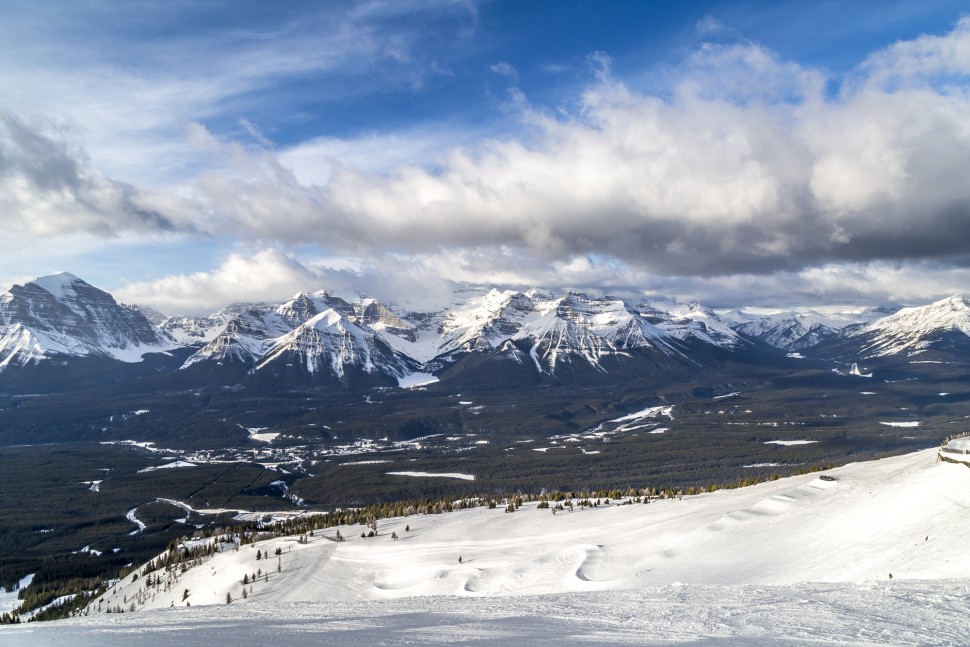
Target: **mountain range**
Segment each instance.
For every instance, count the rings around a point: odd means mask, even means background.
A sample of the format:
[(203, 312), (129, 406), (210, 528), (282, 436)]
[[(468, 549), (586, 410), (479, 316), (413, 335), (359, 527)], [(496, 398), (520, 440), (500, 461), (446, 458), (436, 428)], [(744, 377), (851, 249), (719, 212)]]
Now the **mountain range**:
[(233, 304), (207, 317), (168, 317), (152, 309), (118, 303), (111, 295), (68, 273), (39, 278), (0, 294), (0, 378), (6, 386), (17, 382), (19, 373), (71, 366), (83, 384), (84, 366), (99, 366), (99, 375), (113, 367), (137, 373), (137, 363), (174, 376), (203, 375), (217, 382), (233, 383), (239, 380), (326, 383), (341, 387), (410, 386), (473, 373), (495, 381), (580, 382), (672, 367), (701, 367), (724, 359), (772, 363), (785, 355), (814, 356), (853, 362), (953, 352), (970, 345), (970, 304), (958, 295), (921, 307), (860, 309), (832, 314), (815, 311), (787, 311), (757, 317), (740, 310), (718, 313), (697, 303), (657, 300), (632, 301), (572, 292), (557, 294), (535, 289), (526, 292), (458, 286), (447, 305), (429, 311), (405, 311), (371, 298), (346, 300), (323, 291), (296, 294), (281, 303)]

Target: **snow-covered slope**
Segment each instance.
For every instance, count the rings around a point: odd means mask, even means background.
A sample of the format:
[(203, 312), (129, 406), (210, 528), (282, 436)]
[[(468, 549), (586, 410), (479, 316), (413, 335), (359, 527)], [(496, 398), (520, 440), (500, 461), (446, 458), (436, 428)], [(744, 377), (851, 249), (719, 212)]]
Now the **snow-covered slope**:
[[(299, 616), (306, 603), (341, 605), (343, 615), (366, 618), (391, 613), (386, 626), (398, 624), (397, 613), (426, 613), (432, 609), (514, 609), (554, 610), (563, 601), (625, 608), (627, 629), (634, 618), (667, 610), (666, 628), (683, 639), (696, 613), (703, 617), (726, 604), (738, 618), (755, 598), (768, 609), (786, 609), (776, 620), (787, 631), (799, 631), (823, 618), (852, 616), (868, 632), (881, 617), (865, 618), (876, 602), (894, 610), (895, 623), (886, 624), (889, 633), (855, 635), (895, 644), (905, 634), (901, 613), (914, 613), (912, 631), (944, 630), (969, 609), (970, 525), (964, 522), (970, 502), (970, 471), (963, 465), (936, 462), (936, 449), (830, 470), (824, 479), (813, 473), (744, 488), (630, 505), (608, 504), (556, 513), (527, 504), (512, 514), (483, 508), (378, 521), (378, 537), (361, 539), (362, 526), (341, 527), (345, 542), (332, 542), (337, 530), (318, 531), (306, 544), (285, 536), (234, 549), (231, 545), (186, 572), (151, 572), (155, 585), (146, 588), (146, 572), (128, 576), (89, 607), (89, 617), (70, 626), (95, 626), (109, 620), (106, 609), (134, 606), (138, 616), (149, 610), (167, 610), (165, 617), (274, 617)], [(828, 610), (814, 601), (821, 595), (848, 596), (843, 606)], [(931, 644), (962, 644), (959, 634), (922, 635)], [(737, 632), (750, 637), (750, 622), (722, 626)], [(799, 622), (786, 615), (792, 612), (806, 614)], [(504, 626), (490, 623), (487, 637)], [(767, 624), (753, 633), (764, 638)], [(657, 637), (644, 634), (639, 645)], [(904, 602), (911, 594), (923, 601)], [(667, 609), (669, 599), (682, 600)], [(164, 617), (148, 613), (153, 622)]]
[(139, 362), (144, 353), (163, 352), (178, 346), (174, 340), (157, 329), (138, 309), (118, 304), (109, 294), (92, 286), (69, 273), (37, 278), (23, 286), (16, 285), (0, 296), (0, 367), (33, 363), (56, 355), (82, 357), (87, 356), (107, 357), (128, 362)]
[(379, 373), (396, 380), (415, 372), (418, 368), (416, 363), (397, 353), (377, 334), (354, 323), (333, 309), (329, 309), (314, 315), (292, 331), (278, 338), (263, 354), (255, 368), (257, 371), (279, 365), (297, 365), (303, 367), (309, 374), (328, 372), (338, 378), (344, 378), (348, 368), (353, 367), (367, 373)]
[(282, 304), (249, 306), (228, 320), (223, 328), (204, 346), (186, 360), (182, 368), (203, 364), (235, 364), (252, 367), (257, 371), (274, 367), (302, 366), (308, 374), (324, 373), (343, 379), (347, 368), (353, 366), (367, 373), (379, 373), (394, 379), (399, 379), (417, 371), (418, 363), (395, 351), (378, 330), (407, 337), (409, 327), (379, 302), (369, 299), (353, 304), (322, 291), (314, 293), (299, 292)]
[[(508, 595), (637, 588), (680, 582), (702, 584), (787, 584), (806, 581), (887, 581), (889, 574), (904, 579), (970, 578), (970, 524), (963, 523), (970, 500), (970, 471), (963, 465), (937, 462), (935, 449), (878, 461), (853, 464), (827, 472), (835, 480), (824, 480), (814, 473), (755, 486), (628, 506), (612, 505), (555, 514), (528, 504), (515, 513), (479, 508), (440, 515), (408, 517), (379, 522), (378, 538), (360, 539), (361, 527), (343, 527), (344, 543), (330, 542), (334, 530), (319, 533), (305, 545), (286, 537), (218, 555), (207, 564), (186, 574), (169, 593), (159, 592), (143, 608), (163, 608), (180, 603), (184, 587), (193, 592), (192, 604), (224, 603), (227, 592), (238, 598), (242, 574), (259, 567), (273, 571), (277, 560), (258, 565), (254, 549), (284, 551), (280, 562), (285, 578), (270, 574), (269, 582), (253, 585), (253, 598), (282, 601), (384, 599), (423, 595)], [(134, 596), (141, 585), (129, 577), (105, 597)], [(401, 540), (389, 539), (393, 531)]]
[[(253, 306), (245, 304), (231, 304), (209, 316), (197, 317), (174, 316), (170, 317), (162, 315), (154, 321), (161, 330), (182, 346), (196, 346), (203, 345), (213, 340), (226, 326), (234, 318)], [(145, 307), (139, 306), (140, 310), (145, 311)]]
[[(64, 358), (94, 356), (137, 362), (144, 353), (184, 348), (191, 353), (181, 367), (209, 366), (201, 375), (217, 379), (222, 367), (230, 367), (234, 376), (252, 369), (295, 362), (316, 371), (324, 367), (338, 379), (345, 375), (340, 367), (354, 365), (366, 372), (376, 371), (389, 377), (447, 375), (483, 385), (494, 383), (514, 361), (518, 384), (537, 379), (568, 379), (556, 370), (569, 365), (569, 380), (586, 380), (617, 371), (635, 375), (677, 365), (706, 366), (737, 353), (750, 363), (764, 347), (753, 343), (752, 337), (790, 351), (819, 348), (820, 355), (860, 357), (923, 352), (928, 348), (954, 350), (953, 339), (970, 340), (970, 308), (962, 297), (953, 297), (922, 308), (908, 308), (886, 318), (880, 309), (798, 310), (758, 316), (739, 311), (718, 314), (700, 304), (661, 299), (643, 300), (635, 306), (620, 298), (495, 289), (476, 285), (456, 285), (427, 310), (409, 312), (369, 297), (340, 298), (325, 292), (301, 292), (278, 304), (233, 305), (205, 318), (167, 317), (155, 311), (117, 304), (112, 297), (69, 274), (59, 274), (14, 287), (0, 295), (0, 369), (31, 364), (56, 355)], [(330, 310), (341, 319), (343, 341), (333, 347), (334, 337), (307, 323)], [(337, 355), (368, 359), (320, 363), (336, 347), (344, 348)]]
[(527, 341), (530, 345), (529, 354), (539, 371), (554, 374), (559, 363), (580, 360), (597, 369), (604, 370), (601, 363), (603, 357), (625, 355), (634, 349), (654, 348), (668, 355), (680, 355), (671, 336), (652, 324), (620, 299), (596, 299), (580, 293), (567, 292), (563, 297), (539, 301), (534, 305), (539, 316), (526, 323), (511, 338), (515, 341)]
[(843, 331), (891, 314), (896, 309), (887, 307), (857, 308), (804, 309), (772, 312), (767, 314), (750, 314), (742, 309), (724, 312), (720, 314), (721, 319), (727, 322), (736, 331), (758, 339), (778, 348), (790, 351), (798, 351), (810, 348), (818, 344), (835, 338)]
[(496, 348), (516, 334), (527, 321), (533, 320), (538, 316), (533, 300), (523, 293), (507, 290), (503, 292), (493, 289), (479, 301), (464, 309), (457, 309), (447, 314), (441, 328), (442, 341), (439, 347), (439, 355), (460, 350), (484, 350)]
[(889, 583), (809, 583), (794, 585), (701, 585), (679, 584), (635, 590), (525, 596), (510, 600), (504, 597), (425, 597), (375, 601), (333, 601), (282, 605), (253, 601), (245, 605), (198, 606), (142, 613), (102, 614), (49, 623), (0, 627), (0, 640), (12, 647), (127, 647), (136, 641), (158, 647), (222, 644), (293, 645), (309, 643), (358, 647), (448, 644), (452, 645), (513, 647), (552, 646), (556, 647), (714, 645), (721, 647), (804, 647), (809, 646), (870, 647), (886, 645), (958, 646), (966, 644), (966, 619), (970, 611), (970, 584), (966, 580), (896, 581)]
[(711, 345), (727, 349), (735, 349), (748, 344), (736, 332), (711, 309), (694, 302), (684, 304), (671, 300), (647, 300), (640, 303), (638, 307), (639, 313), (671, 336), (681, 340), (692, 338)]
[(963, 295), (955, 295), (926, 306), (906, 308), (851, 332), (846, 336), (861, 340), (863, 356), (883, 356), (900, 354), (917, 355), (940, 345), (944, 336), (952, 336), (959, 340), (970, 342), (970, 304)]

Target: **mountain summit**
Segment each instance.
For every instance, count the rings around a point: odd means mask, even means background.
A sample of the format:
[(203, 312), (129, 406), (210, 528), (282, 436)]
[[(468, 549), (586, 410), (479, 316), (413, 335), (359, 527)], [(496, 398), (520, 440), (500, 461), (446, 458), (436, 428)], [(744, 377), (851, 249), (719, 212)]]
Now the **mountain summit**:
[(175, 347), (174, 341), (154, 327), (139, 310), (117, 303), (111, 295), (68, 273), (62, 273), (38, 278), (22, 286), (17, 285), (0, 295), (0, 369), (13, 365), (25, 365), (42, 361), (56, 355), (75, 357), (97, 356), (128, 362), (138, 362), (145, 353), (164, 351)]

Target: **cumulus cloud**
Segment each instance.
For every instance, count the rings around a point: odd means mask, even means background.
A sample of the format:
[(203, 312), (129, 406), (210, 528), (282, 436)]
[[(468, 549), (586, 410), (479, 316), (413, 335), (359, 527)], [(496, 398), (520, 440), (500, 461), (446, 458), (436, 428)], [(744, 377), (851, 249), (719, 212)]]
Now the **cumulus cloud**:
[(167, 314), (207, 314), (219, 306), (237, 302), (254, 302), (278, 300), (294, 292), (320, 289), (325, 281), (324, 272), (300, 262), (292, 256), (273, 249), (264, 249), (251, 254), (232, 254), (212, 271), (168, 276), (156, 281), (130, 283), (113, 292), (121, 301), (149, 305)]
[(103, 175), (92, 169), (82, 150), (73, 142), (69, 131), (52, 123), (29, 123), (8, 112), (0, 111), (0, 221), (9, 243), (15, 238), (21, 239), (78, 233), (88, 233), (101, 236), (114, 236), (127, 231), (154, 232), (169, 232), (186, 226), (175, 222), (156, 208), (165, 200), (147, 194), (130, 185)]
[(491, 65), (490, 68), (491, 72), (501, 76), (511, 77), (515, 77), (518, 75), (516, 68), (509, 63), (503, 61)]
[(718, 19), (711, 15), (706, 15), (695, 23), (695, 28), (701, 35), (710, 35), (722, 33), (729, 29)]
[[(661, 97), (639, 92), (612, 78), (608, 58), (598, 53), (591, 58), (597, 80), (585, 90), (569, 113), (552, 113), (520, 101), (519, 115), (530, 137), (492, 140), (450, 151), (432, 165), (403, 164), (383, 174), (336, 166), (325, 185), (308, 185), (268, 150), (249, 155), (245, 173), (208, 175), (196, 187), (214, 211), (255, 237), (292, 242), (313, 241), (328, 250), (357, 254), (389, 252), (424, 253), (441, 247), (474, 249), (507, 247), (549, 262), (595, 253), (655, 274), (701, 276), (794, 271), (831, 262), (931, 258), (961, 264), (969, 262), (966, 232), (970, 230), (970, 186), (963, 177), (970, 166), (970, 97), (963, 57), (970, 44), (970, 17), (945, 36), (896, 45), (869, 58), (835, 98), (827, 94), (824, 74), (780, 58), (757, 44), (705, 45), (685, 62), (672, 95)], [(889, 72), (907, 83), (882, 81)]]
[[(608, 55), (597, 51), (587, 58), (592, 81), (578, 96), (554, 108), (532, 105), (522, 92), (513, 92), (506, 108), (518, 121), (503, 137), (486, 138), (441, 127), (314, 139), (280, 150), (250, 120), (237, 122), (248, 135), (238, 142), (214, 134), (199, 122), (187, 128), (183, 142), (195, 176), (175, 193), (146, 192), (96, 170), (68, 130), (7, 115), (0, 119), (0, 220), (6, 233), (25, 238), (76, 232), (94, 233), (187, 231), (241, 239), (261, 253), (231, 256), (210, 272), (170, 276), (158, 282), (128, 284), (119, 294), (169, 312), (198, 312), (230, 300), (277, 299), (300, 289), (360, 289), (384, 298), (453, 279), (516, 287), (572, 287), (618, 293), (662, 292), (727, 306), (785, 293), (802, 302), (873, 297), (906, 302), (920, 291), (957, 291), (970, 263), (970, 187), (965, 178), (970, 162), (970, 18), (963, 18), (950, 33), (902, 42), (874, 53), (843, 79), (834, 79), (752, 42), (702, 44), (668, 75), (672, 84), (652, 93), (616, 78)], [(251, 51), (254, 70), (195, 100), (206, 105), (258, 87), (275, 74), (336, 66), (323, 52), (297, 60), (277, 59), (270, 69)], [(324, 262), (305, 262), (282, 250), (305, 249), (310, 244), (325, 258), (357, 258), (353, 271)], [(697, 29), (714, 34), (720, 27), (704, 20)], [(492, 73), (515, 73), (510, 64), (497, 63)]]

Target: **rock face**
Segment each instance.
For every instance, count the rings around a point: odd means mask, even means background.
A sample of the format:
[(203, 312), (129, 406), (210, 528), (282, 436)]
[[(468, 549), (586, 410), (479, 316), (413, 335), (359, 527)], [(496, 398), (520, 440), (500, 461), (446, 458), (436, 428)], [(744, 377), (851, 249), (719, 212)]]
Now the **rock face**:
[(144, 353), (167, 351), (177, 345), (174, 340), (157, 329), (138, 309), (118, 304), (111, 295), (88, 284), (75, 276), (66, 273), (37, 279), (22, 286), (16, 285), (0, 296), (0, 366), (23, 365), (38, 362), (56, 355), (79, 357), (98, 356), (129, 362), (139, 361)]
[(766, 344), (788, 351), (811, 349), (819, 356), (867, 358), (970, 346), (970, 304), (960, 295), (920, 308), (909, 308), (874, 320), (879, 310), (832, 315), (806, 311), (758, 317), (738, 313), (721, 316), (699, 304), (645, 299), (634, 306), (622, 299), (569, 292), (557, 295), (537, 290), (524, 292), (460, 285), (445, 306), (409, 312), (371, 298), (342, 299), (325, 292), (301, 292), (277, 304), (234, 304), (205, 318), (167, 317), (155, 311), (119, 304), (108, 294), (67, 273), (37, 279), (0, 294), (0, 369), (41, 364), (50, 359), (69, 364), (80, 358), (138, 363), (146, 353), (172, 352), (162, 367), (154, 366), (155, 373), (170, 371), (173, 364), (214, 384), (233, 384), (245, 379), (319, 383), (324, 380), (347, 387), (410, 384), (409, 376), (447, 379), (459, 374), (477, 385), (502, 384), (505, 379), (521, 384), (629, 378), (734, 358), (747, 363), (784, 358)]
[(834, 337), (839, 333), (839, 329), (827, 326), (806, 315), (793, 315), (781, 317), (768, 317), (739, 325), (736, 331), (759, 339), (775, 347), (789, 351), (799, 351), (813, 346), (821, 342)]
[(601, 361), (607, 357), (615, 357), (636, 349), (657, 349), (666, 355), (679, 354), (674, 345), (674, 338), (653, 325), (621, 300), (605, 299), (592, 299), (582, 293), (568, 293), (556, 299), (538, 301), (535, 306), (538, 317), (522, 326), (512, 337), (513, 341), (525, 341), (530, 345), (529, 354), (539, 371), (554, 374), (561, 363), (583, 362), (599, 370), (605, 370)]
[(765, 316), (752, 316), (741, 313), (730, 313), (726, 315), (727, 319), (733, 320), (733, 329), (737, 332), (762, 341), (777, 348), (792, 352), (805, 350), (827, 341), (836, 339), (845, 331), (857, 329), (859, 326), (893, 313), (893, 309), (879, 307), (831, 313), (809, 310), (782, 312)]
[(860, 347), (860, 355), (864, 357), (878, 357), (903, 354), (911, 356), (921, 354), (931, 350), (939, 350), (954, 344), (963, 347), (970, 347), (970, 303), (963, 295), (955, 295), (922, 307), (903, 308), (894, 314), (876, 320), (864, 326), (846, 332), (844, 337), (855, 341)]
[(322, 374), (335, 377), (342, 381), (348, 378), (351, 371), (397, 380), (417, 371), (419, 364), (393, 350), (382, 338), (371, 329), (359, 326), (331, 308), (313, 316), (292, 331), (276, 339), (263, 355), (254, 369), (258, 371), (276, 367), (298, 367), (309, 375)]

